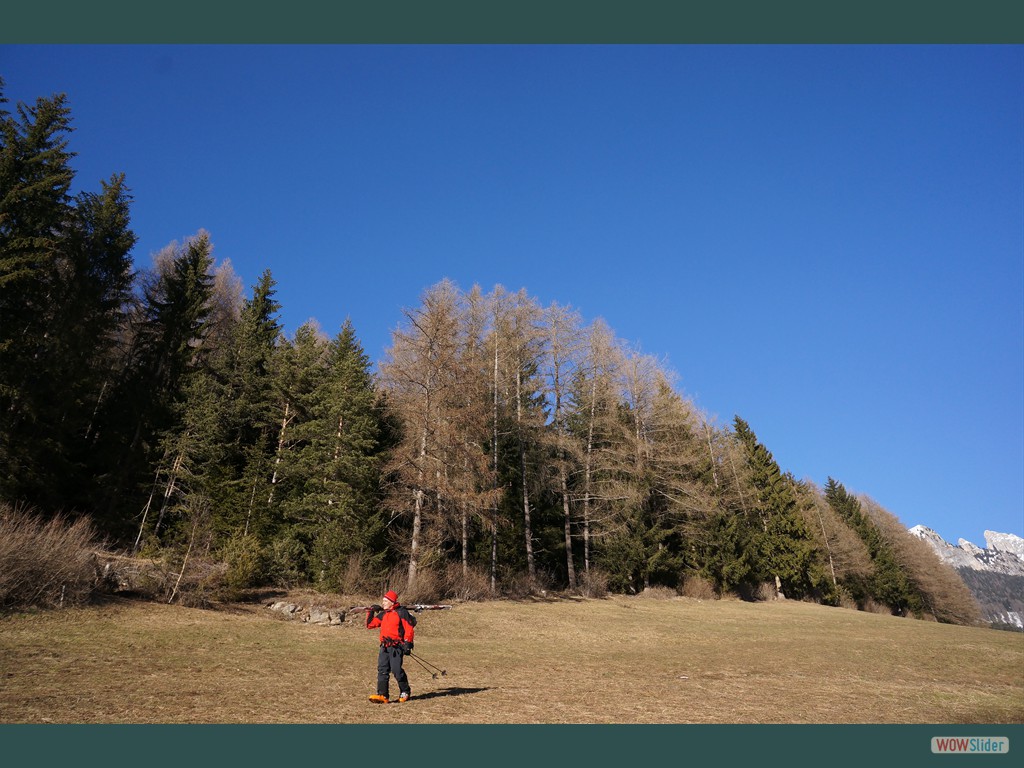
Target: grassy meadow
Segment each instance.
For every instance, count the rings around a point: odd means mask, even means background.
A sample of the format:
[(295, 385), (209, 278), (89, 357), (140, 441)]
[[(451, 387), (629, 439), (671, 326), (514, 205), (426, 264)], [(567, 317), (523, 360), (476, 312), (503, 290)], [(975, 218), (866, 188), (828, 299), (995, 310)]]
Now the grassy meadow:
[[(600, 599), (565, 598), (456, 604), (452, 610), (419, 613), (415, 652), (447, 672), (434, 678), (413, 659), (405, 659), (415, 699), (407, 704), (380, 706), (367, 702), (375, 687), (376, 633), (363, 628), (363, 614), (350, 614), (341, 626), (323, 627), (285, 619), (257, 601), (202, 609), (116, 598), (86, 607), (0, 615), (0, 723), (185, 723), (662, 724), (848, 724), (1024, 723), (1024, 634), (940, 624), (787, 601), (770, 603), (617, 596)], [(365, 597), (293, 595), (272, 598), (337, 606), (365, 604)]]

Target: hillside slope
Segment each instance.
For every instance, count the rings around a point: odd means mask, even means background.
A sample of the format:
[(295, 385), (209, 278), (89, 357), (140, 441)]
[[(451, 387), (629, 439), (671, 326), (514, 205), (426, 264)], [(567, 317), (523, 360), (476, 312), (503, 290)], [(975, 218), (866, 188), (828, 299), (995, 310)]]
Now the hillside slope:
[[(6, 675), (0, 691), (0, 723), (995, 723), (1024, 722), (1024, 635), (914, 620), (795, 602), (760, 603), (616, 597), (598, 600), (569, 599), (457, 604), (452, 610), (422, 613), (417, 630), (416, 652), (447, 672), (437, 678), (407, 659), (415, 700), (402, 706), (375, 707), (366, 701), (374, 686), (377, 641), (359, 613), (332, 627), (285, 620), (261, 603), (209, 610), (118, 600), (94, 607), (0, 617), (0, 664)], [(336, 605), (352, 605), (348, 598), (334, 597)]]

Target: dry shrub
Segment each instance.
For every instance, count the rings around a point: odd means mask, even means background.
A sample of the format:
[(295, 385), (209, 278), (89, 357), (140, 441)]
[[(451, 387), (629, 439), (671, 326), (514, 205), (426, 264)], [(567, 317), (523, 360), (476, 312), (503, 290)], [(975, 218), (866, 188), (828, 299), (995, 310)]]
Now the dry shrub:
[(849, 610), (860, 610), (856, 600), (847, 588), (842, 585), (837, 585), (837, 606)]
[(482, 569), (470, 566), (464, 572), (462, 564), (447, 564), (445, 572), (445, 586), (443, 599), (449, 599), (465, 601), (473, 601), (486, 599), (491, 596), (489, 575)]
[(23, 508), (0, 504), (0, 608), (53, 607), (86, 602), (101, 581), (96, 552), (99, 546), (91, 522), (84, 518), (73, 520), (61, 515), (45, 520)]
[(535, 585), (531, 583), (527, 573), (516, 570), (508, 570), (499, 577), (498, 587), (502, 595), (514, 600), (521, 600), (533, 594), (535, 590)]
[(680, 594), (689, 598), (704, 600), (716, 600), (718, 596), (711, 582), (699, 575), (685, 576), (680, 589)]
[(166, 550), (161, 553), (151, 551), (152, 557), (120, 557), (112, 555), (107, 556), (106, 568), (117, 590), (151, 600), (163, 602), (174, 602), (190, 607), (209, 607), (213, 602), (240, 599), (241, 589), (231, 581), (230, 564), (218, 560), (193, 554), (186, 558), (184, 554)]
[(424, 567), (417, 570), (415, 584), (406, 587), (406, 593), (401, 600), (407, 603), (429, 603), (438, 602), (443, 596), (444, 581), (433, 567)]
[(590, 569), (589, 571), (585, 571), (578, 577), (578, 588), (582, 596), (590, 598), (605, 598), (608, 594), (609, 577), (605, 572), (599, 569)]
[(556, 591), (554, 585), (557, 581), (553, 573), (545, 569), (538, 568), (532, 580), (525, 571), (515, 570), (509, 567), (499, 574), (498, 583), (498, 590), (501, 595), (509, 599), (518, 600), (537, 595), (546, 596), (550, 593)]
[(758, 585), (754, 592), (754, 599), (758, 601), (767, 602), (776, 600), (779, 596), (776, 586), (773, 582), (763, 582)]
[(868, 597), (859, 608), (865, 612), (883, 615), (892, 615), (892, 608), (882, 603), (879, 603)]
[[(375, 599), (381, 597), (387, 590), (394, 590), (399, 596), (400, 602), (412, 602), (407, 594), (408, 580), (408, 565), (403, 563), (394, 567), (382, 576), (378, 574), (375, 579), (371, 577), (369, 591)], [(417, 580), (423, 575), (426, 569), (420, 568), (417, 572)]]
[(146, 557), (144, 558), (130, 558), (127, 564), (123, 565), (118, 574), (122, 589), (148, 599), (167, 598), (172, 592), (175, 576), (161, 557)]
[[(367, 578), (361, 590), (344, 590), (350, 594), (370, 594), (376, 597), (389, 589), (395, 590), (403, 603), (433, 603), (447, 600), (474, 601), (490, 599), (497, 596), (491, 589), (489, 572), (478, 566), (470, 566), (464, 572), (461, 563), (448, 563), (438, 560), (419, 565), (414, 585), (408, 584), (408, 565), (404, 563), (395, 566), (382, 578)], [(535, 595), (545, 595), (552, 592), (553, 576), (540, 569), (532, 583), (526, 573), (508, 568), (499, 575), (497, 594), (510, 599), (522, 599)], [(590, 590), (588, 596), (603, 596), (607, 594), (607, 577), (595, 571), (589, 583), (581, 579), (582, 588)]]
[(390, 570), (384, 579), (363, 578), (358, 589), (345, 588), (346, 594), (369, 594), (377, 598), (390, 588), (398, 592), (401, 603), (435, 603), (448, 600), (475, 601), (491, 597), (489, 577), (482, 569), (471, 567), (464, 573), (461, 564), (439, 563), (418, 567), (415, 585), (408, 586), (408, 566), (404, 564), (397, 566)]
[(351, 594), (365, 594), (377, 602), (386, 591), (393, 590), (398, 594), (400, 603), (408, 604), (435, 601), (443, 586), (443, 579), (439, 578), (434, 568), (429, 565), (422, 565), (417, 568), (415, 584), (409, 585), (408, 563), (402, 562), (382, 574), (367, 574), (362, 582), (362, 589), (349, 592)]
[(174, 575), (174, 581), (167, 599), (189, 607), (208, 607), (216, 601), (233, 598), (234, 594), (227, 584), (228, 567), (226, 563), (207, 558), (197, 558), (193, 556), (184, 563)]
[(373, 579), (371, 571), (363, 554), (358, 552), (349, 556), (346, 560), (344, 568), (339, 576), (339, 589), (342, 594), (355, 595), (372, 591)]
[(773, 601), (779, 597), (773, 582), (763, 582), (756, 584), (743, 584), (739, 585), (729, 593), (739, 599), (745, 602), (764, 602)]

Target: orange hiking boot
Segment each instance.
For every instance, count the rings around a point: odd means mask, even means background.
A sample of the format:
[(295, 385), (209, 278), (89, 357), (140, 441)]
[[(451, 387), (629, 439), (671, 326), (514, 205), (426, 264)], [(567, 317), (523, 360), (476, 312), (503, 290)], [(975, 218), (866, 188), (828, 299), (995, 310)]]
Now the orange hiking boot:
[(398, 699), (398, 703), (403, 703), (409, 700), (411, 692), (402, 692)]
[(381, 704), (385, 703), (389, 703), (389, 699), (386, 695), (376, 694), (369, 696), (369, 701)]

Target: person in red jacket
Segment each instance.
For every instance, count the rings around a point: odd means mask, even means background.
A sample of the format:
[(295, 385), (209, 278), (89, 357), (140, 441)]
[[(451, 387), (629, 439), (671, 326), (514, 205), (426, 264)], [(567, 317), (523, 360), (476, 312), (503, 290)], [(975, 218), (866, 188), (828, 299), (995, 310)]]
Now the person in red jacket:
[(382, 598), (382, 605), (374, 605), (367, 611), (366, 624), (367, 629), (380, 628), (380, 646), (378, 658), (377, 693), (368, 698), (375, 703), (389, 703), (389, 681), (393, 673), (400, 692), (398, 702), (405, 702), (410, 698), (411, 690), (407, 675), (403, 668), (403, 658), (413, 650), (415, 619), (405, 607), (399, 606), (397, 593), (389, 589)]

